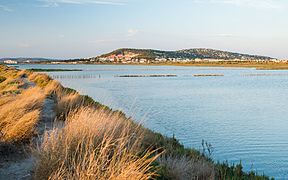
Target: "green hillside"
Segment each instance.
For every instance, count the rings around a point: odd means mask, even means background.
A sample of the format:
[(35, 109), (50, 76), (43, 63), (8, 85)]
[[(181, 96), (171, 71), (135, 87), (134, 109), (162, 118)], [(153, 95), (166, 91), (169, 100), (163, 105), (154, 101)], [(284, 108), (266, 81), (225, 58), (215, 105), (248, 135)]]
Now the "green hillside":
[(105, 54), (98, 57), (108, 57), (112, 55), (125, 55), (129, 53), (138, 54), (136, 57), (139, 58), (153, 59), (158, 58), (166, 58), (197, 59), (226, 59), (224, 60), (232, 59), (253, 60), (270, 60), (274, 58), (263, 56), (253, 55), (237, 53), (233, 52), (224, 51), (211, 49), (199, 48), (193, 49), (189, 49), (174, 51), (165, 51), (149, 49), (137, 49), (121, 48), (123, 49), (118, 49), (107, 54)]

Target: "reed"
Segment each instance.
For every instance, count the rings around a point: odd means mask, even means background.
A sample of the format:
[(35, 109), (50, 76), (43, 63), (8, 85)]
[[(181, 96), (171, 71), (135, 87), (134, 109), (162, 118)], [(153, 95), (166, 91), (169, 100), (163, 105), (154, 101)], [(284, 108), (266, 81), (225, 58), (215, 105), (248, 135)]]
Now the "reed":
[(85, 108), (81, 108), (69, 114), (63, 127), (56, 127), (51, 131), (46, 133), (43, 144), (38, 148), (37, 154), (38, 160), (35, 175), (35, 179), (112, 179), (149, 179), (155, 176), (156, 172), (152, 170), (151, 164), (155, 161), (158, 156), (153, 156), (154, 152), (148, 150), (139, 157), (139, 146), (141, 139), (141, 133), (134, 128), (132, 123), (112, 113), (108, 115), (106, 111)]

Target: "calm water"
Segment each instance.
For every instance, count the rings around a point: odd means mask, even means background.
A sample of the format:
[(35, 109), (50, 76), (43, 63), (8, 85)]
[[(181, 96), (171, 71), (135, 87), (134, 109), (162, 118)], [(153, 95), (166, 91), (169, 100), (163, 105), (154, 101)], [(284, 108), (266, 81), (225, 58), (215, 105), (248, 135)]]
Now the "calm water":
[[(156, 131), (169, 136), (175, 135), (185, 146), (200, 149), (202, 139), (212, 144), (214, 148), (213, 157), (217, 160), (222, 161), (227, 160), (231, 163), (238, 163), (241, 159), (245, 170), (257, 170), (257, 172), (262, 173), (282, 179), (288, 179), (288, 100), (288, 71), (258, 71), (254, 69), (201, 67), (176, 67), (124, 66), (102, 65), (21, 65), (20, 68), (58, 68), (83, 69), (83, 72), (54, 72), (48, 74), (55, 75), (93, 75), (93, 78), (79, 79), (62, 78), (58, 79), (63, 85), (68, 86), (92, 97), (96, 100), (113, 108), (122, 110), (127, 114), (132, 116), (138, 121), (144, 122), (145, 126)], [(128, 78), (115, 77), (115, 75), (126, 75), (128, 74), (176, 74), (178, 77), (162, 77), (154, 78), (150, 77)], [(224, 74), (224, 77), (194, 77), (193, 74)], [(251, 74), (265, 74), (269, 76), (251, 76)]]

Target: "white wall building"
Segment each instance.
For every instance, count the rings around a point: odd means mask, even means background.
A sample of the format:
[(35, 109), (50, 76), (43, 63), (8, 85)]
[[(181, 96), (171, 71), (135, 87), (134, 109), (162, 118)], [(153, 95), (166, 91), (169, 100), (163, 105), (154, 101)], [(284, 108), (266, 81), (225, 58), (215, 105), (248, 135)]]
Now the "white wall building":
[(4, 63), (7, 64), (17, 64), (18, 62), (17, 61), (9, 60), (5, 60)]

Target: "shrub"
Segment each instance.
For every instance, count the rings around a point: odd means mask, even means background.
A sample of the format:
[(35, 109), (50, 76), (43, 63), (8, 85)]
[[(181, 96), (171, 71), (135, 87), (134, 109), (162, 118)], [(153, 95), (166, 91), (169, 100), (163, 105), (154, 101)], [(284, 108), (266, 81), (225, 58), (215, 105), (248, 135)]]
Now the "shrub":
[(214, 167), (212, 163), (208, 162), (203, 159), (191, 159), (190, 157), (186, 156), (180, 156), (176, 157), (170, 156), (162, 156), (162, 157), (158, 159), (158, 163), (167, 170), (165, 172), (166, 177), (168, 173), (168, 178), (173, 179), (214, 179), (215, 174), (214, 171)]
[(4, 82), (7, 78), (2, 76), (0, 76), (0, 83)]

